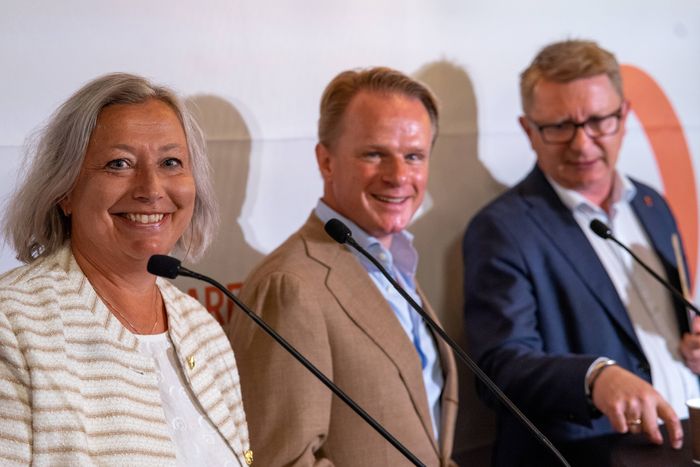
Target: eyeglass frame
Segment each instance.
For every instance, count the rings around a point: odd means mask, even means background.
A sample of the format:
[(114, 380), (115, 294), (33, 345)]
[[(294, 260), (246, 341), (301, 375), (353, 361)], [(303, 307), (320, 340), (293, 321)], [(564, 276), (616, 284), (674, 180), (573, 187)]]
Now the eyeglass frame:
[[(576, 122), (571, 120), (567, 120), (559, 123), (545, 124), (540, 124), (535, 121), (526, 115), (525, 117), (538, 131), (542, 139), (545, 143), (554, 145), (559, 144), (568, 144), (576, 138), (579, 128), (582, 128), (585, 134), (592, 139), (597, 139), (606, 136), (610, 136), (616, 134), (620, 129), (620, 122), (624, 114), (627, 102), (623, 101), (620, 105), (617, 110), (609, 114), (602, 116), (592, 116), (582, 122)], [(565, 124), (569, 124), (573, 125), (573, 131), (572, 135), (568, 140), (553, 142), (546, 139), (544, 132), (545, 129), (559, 126)], [(615, 117), (616, 125), (614, 131), (597, 135), (593, 135), (589, 133), (588, 126), (591, 122), (600, 122), (611, 117)]]

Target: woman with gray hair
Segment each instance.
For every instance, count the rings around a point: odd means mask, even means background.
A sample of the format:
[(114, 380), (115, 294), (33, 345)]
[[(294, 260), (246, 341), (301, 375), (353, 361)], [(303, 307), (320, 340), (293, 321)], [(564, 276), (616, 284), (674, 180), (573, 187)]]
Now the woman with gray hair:
[(218, 324), (198, 302), (145, 270), (152, 254), (169, 254), (173, 249), (193, 260), (203, 255), (218, 221), (201, 130), (175, 93), (135, 75), (109, 74), (89, 82), (56, 111), (30, 151), (26, 176), (10, 202), (4, 234), (25, 265), (0, 276), (0, 460), (2, 464), (77, 465), (244, 465), (252, 463), (236, 365), (231, 347)]

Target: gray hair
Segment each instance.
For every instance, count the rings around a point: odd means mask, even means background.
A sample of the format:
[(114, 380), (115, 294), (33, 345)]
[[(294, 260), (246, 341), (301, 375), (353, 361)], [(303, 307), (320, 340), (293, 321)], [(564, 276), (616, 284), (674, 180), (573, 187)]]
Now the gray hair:
[(46, 125), (31, 138), (26, 150), (24, 165), (25, 176), (9, 202), (4, 229), (5, 237), (17, 254), (17, 259), (26, 263), (51, 254), (61, 247), (70, 236), (71, 220), (59, 207), (59, 202), (68, 195), (76, 183), (82, 166), (89, 141), (99, 115), (105, 107), (115, 104), (137, 104), (152, 99), (160, 100), (171, 107), (181, 121), (187, 142), (196, 190), (195, 206), (190, 224), (174, 247), (193, 260), (200, 258), (210, 243), (218, 224), (218, 210), (211, 180), (203, 133), (191, 114), (176, 93), (169, 88), (152, 83), (140, 76), (123, 73), (112, 73), (97, 78), (83, 86), (55, 111)]

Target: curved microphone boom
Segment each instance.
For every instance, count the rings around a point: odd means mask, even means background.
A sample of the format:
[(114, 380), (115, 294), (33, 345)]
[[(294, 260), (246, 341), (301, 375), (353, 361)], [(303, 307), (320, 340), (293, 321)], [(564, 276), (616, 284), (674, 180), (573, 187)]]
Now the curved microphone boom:
[(180, 275), (194, 278), (211, 284), (221, 291), (241, 309), (259, 326), (337, 396), (409, 460), (414, 466), (426, 467), (421, 461), (343, 391), (255, 313), (237, 297), (221, 284), (213, 279), (183, 267), (178, 259), (165, 255), (154, 255), (149, 258), (147, 266), (148, 272), (154, 275), (173, 279)]
[[(660, 276), (637, 256), (633, 251), (613, 236), (610, 228), (604, 223), (597, 219), (593, 219), (589, 225), (590, 229), (597, 235), (602, 238), (611, 240), (622, 248), (653, 277), (667, 289), (672, 293), (672, 295), (681, 301), (690, 309), (698, 315), (700, 315), (700, 310), (681, 293), (666, 280)], [(682, 267), (680, 264), (678, 267)]]
[(515, 417), (519, 419), (540, 442), (549, 449), (562, 465), (569, 467), (569, 463), (566, 460), (551, 442), (518, 408), (483, 371), (433, 319), (415, 301), (396, 281), (375, 258), (355, 241), (349, 228), (340, 220), (333, 218), (328, 221), (324, 227), (327, 234), (340, 244), (349, 244), (374, 264), (392, 285), (401, 295), (420, 315), (428, 326), (443, 339), (478, 378), (497, 398), (502, 404), (510, 410)]

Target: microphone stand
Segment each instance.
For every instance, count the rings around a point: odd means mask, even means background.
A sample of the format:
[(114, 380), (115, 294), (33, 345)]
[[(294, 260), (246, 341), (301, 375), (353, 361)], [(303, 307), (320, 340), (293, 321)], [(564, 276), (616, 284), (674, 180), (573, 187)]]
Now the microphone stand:
[[(221, 291), (241, 309), (259, 326), (327, 387), (384, 438), (398, 450), (414, 465), (418, 467), (426, 467), (421, 461), (343, 391), (280, 335), (224, 286), (215, 280), (209, 277), (190, 270), (180, 265), (180, 260), (164, 255), (154, 255), (149, 259), (148, 271), (156, 275), (174, 278), (180, 275), (189, 277), (209, 283)], [(156, 267), (163, 265), (163, 269)]]
[(397, 291), (419, 314), (427, 325), (435, 332), (452, 348), (455, 353), (471, 370), (497, 397), (530, 431), (536, 438), (554, 454), (563, 466), (570, 467), (567, 461), (551, 442), (521, 411), (458, 345), (415, 301), (396, 281), (377, 260), (354, 240), (349, 229), (339, 220), (334, 218), (328, 221), (325, 226), (325, 230), (332, 238), (340, 243), (347, 243), (359, 252), (375, 265)]

